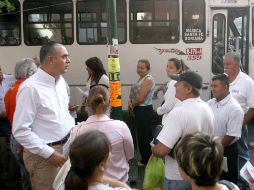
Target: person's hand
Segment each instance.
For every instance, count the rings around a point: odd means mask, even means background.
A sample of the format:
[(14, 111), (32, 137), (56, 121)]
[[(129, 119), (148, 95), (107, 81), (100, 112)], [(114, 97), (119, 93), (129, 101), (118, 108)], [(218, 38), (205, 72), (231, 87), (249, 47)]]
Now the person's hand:
[(53, 165), (57, 167), (61, 167), (65, 162), (67, 159), (61, 154), (56, 151), (52, 152), (54, 153), (49, 157), (49, 162)]
[(154, 96), (155, 97), (157, 97), (159, 92), (158, 88), (156, 91), (155, 89)]
[(69, 110), (70, 112), (74, 111), (78, 111), (77, 110), (79, 106), (80, 105), (69, 105)]
[(20, 156), (23, 156), (23, 153), (24, 147), (20, 145), (16, 150), (16, 154)]
[(250, 184), (249, 183), (249, 188), (250, 190), (254, 190), (254, 183)]

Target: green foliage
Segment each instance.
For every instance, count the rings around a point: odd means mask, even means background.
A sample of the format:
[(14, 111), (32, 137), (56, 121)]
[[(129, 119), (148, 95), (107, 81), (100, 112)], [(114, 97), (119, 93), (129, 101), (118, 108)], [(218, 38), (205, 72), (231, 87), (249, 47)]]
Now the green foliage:
[(8, 12), (16, 11), (15, 10), (15, 6), (10, 2), (8, 1), (10, 0), (0, 0), (0, 13), (2, 13), (5, 8)]

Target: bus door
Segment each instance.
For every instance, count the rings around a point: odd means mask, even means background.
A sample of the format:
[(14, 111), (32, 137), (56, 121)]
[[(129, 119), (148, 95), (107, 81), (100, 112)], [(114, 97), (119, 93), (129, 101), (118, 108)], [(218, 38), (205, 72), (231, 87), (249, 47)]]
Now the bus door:
[(249, 32), (249, 9), (244, 7), (237, 7), (239, 8), (216, 9), (212, 10), (212, 70), (213, 74), (218, 74), (224, 72), (223, 67), (223, 57), (226, 52), (238, 52), (241, 56), (241, 68), (244, 72), (248, 73), (249, 69), (248, 65), (249, 65), (248, 53), (249, 47), (248, 48)]

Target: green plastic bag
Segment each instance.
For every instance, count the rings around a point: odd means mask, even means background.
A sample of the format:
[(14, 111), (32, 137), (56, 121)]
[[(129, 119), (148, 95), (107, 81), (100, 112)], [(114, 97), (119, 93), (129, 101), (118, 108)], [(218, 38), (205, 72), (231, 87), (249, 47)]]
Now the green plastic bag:
[(165, 173), (164, 175), (165, 168), (163, 159), (152, 155), (149, 160), (145, 169), (144, 181), (143, 182), (143, 189), (146, 190), (160, 190), (162, 189)]

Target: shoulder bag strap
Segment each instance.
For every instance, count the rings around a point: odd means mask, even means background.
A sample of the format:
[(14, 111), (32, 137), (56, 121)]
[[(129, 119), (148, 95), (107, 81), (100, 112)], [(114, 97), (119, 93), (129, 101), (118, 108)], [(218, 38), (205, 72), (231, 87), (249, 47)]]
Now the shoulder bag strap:
[(236, 189), (232, 182), (225, 180), (220, 180), (219, 183), (224, 185), (228, 187), (229, 190), (236, 190)]

